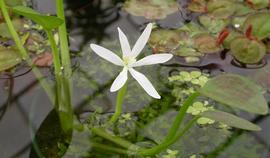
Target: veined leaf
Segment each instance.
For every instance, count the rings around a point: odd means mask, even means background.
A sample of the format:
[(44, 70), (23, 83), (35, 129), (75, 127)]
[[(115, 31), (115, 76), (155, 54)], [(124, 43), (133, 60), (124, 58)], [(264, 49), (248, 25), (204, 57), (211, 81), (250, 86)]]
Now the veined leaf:
[(51, 16), (43, 15), (30, 8), (22, 6), (15, 6), (17, 7), (13, 7), (12, 10), (15, 13), (24, 16), (32, 20), (46, 29), (50, 30), (59, 27), (63, 22), (63, 20), (57, 17), (53, 16)]
[(10, 48), (0, 47), (0, 71), (6, 70), (11, 68), (15, 66), (21, 62), (22, 60), (19, 54), (18, 54), (16, 49), (14, 48)]
[(259, 114), (267, 114), (268, 110), (268, 106), (259, 86), (250, 80), (242, 76), (234, 74), (224, 74), (216, 77), (208, 81), (205, 85), (205, 86), (200, 89), (200, 93), (205, 96), (210, 98), (223, 104), (236, 108), (252, 113)]
[(236, 116), (229, 113), (223, 112), (224, 111), (213, 110), (209, 110), (211, 111), (207, 111), (200, 114), (201, 116), (206, 117), (213, 120), (223, 123), (229, 126), (246, 130), (255, 131), (260, 131), (261, 129), (260, 127), (252, 123), (251, 122), (244, 119)]
[(244, 24), (244, 33), (251, 25), (252, 27), (252, 35), (256, 37), (260, 40), (270, 36), (270, 12), (264, 12), (262, 13), (257, 13), (252, 15), (248, 17)]

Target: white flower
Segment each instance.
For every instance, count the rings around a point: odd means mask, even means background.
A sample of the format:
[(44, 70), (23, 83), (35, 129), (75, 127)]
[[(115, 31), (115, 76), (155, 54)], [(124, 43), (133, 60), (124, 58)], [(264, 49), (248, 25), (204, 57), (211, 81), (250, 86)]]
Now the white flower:
[(122, 50), (122, 59), (111, 51), (105, 48), (95, 44), (90, 44), (90, 46), (95, 53), (106, 60), (114, 64), (119, 66), (123, 66), (123, 69), (114, 81), (110, 89), (111, 92), (114, 92), (118, 90), (122, 87), (123, 87), (126, 82), (128, 78), (128, 71), (129, 71), (132, 77), (135, 78), (145, 91), (151, 96), (155, 98), (160, 99), (161, 97), (160, 96), (151, 83), (146, 77), (146, 76), (139, 72), (133, 68), (145, 65), (150, 65), (162, 63), (166, 62), (172, 58), (174, 56), (171, 54), (158, 54), (150, 55), (144, 58), (137, 61), (136, 58), (138, 56), (145, 46), (150, 36), (152, 28), (152, 24), (150, 23), (149, 23), (146, 28), (141, 35), (132, 49), (131, 48), (130, 46), (127, 38), (120, 28), (118, 28), (120, 42)]

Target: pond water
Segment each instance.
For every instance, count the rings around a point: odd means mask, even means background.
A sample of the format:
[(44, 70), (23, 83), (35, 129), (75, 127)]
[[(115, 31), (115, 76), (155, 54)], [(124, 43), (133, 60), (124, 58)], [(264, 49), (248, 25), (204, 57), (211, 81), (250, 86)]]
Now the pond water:
[[(67, 24), (69, 32), (70, 48), (72, 52), (73, 78), (73, 99), (74, 111), (77, 117), (82, 122), (99, 123), (103, 120), (88, 119), (98, 109), (104, 118), (113, 113), (116, 93), (109, 93), (110, 85), (120, 70), (101, 59), (90, 50), (89, 43), (98, 43), (116, 52), (120, 51), (119, 47), (117, 27), (122, 27), (133, 45), (143, 29), (149, 21), (142, 17), (133, 16), (121, 9), (122, 0), (95, 0), (91, 1), (79, 0), (66, 0), (66, 6)], [(22, 67), (14, 75), (19, 74), (14, 78), (6, 75), (0, 77), (0, 158), (21, 158), (36, 157), (35, 150), (31, 141), (42, 124), (49, 125), (49, 131), (47, 145), (53, 140), (51, 135), (60, 135), (57, 130), (58, 126), (57, 122), (54, 118), (53, 108), (46, 94), (40, 86), (32, 73), (28, 71), (28, 67)], [(256, 123), (263, 129), (259, 132), (249, 132), (238, 130), (221, 130), (217, 128), (196, 126), (182, 139), (169, 149), (178, 150), (180, 158), (188, 158), (194, 154), (198, 157), (221, 158), (270, 158), (270, 115), (256, 116), (238, 111), (233, 112)], [(225, 53), (225, 58), (218, 54), (213, 54), (203, 57), (201, 61), (193, 65), (186, 63), (181, 57), (176, 57), (171, 61), (163, 65), (146, 67), (138, 70), (147, 75), (161, 94), (163, 103), (158, 103), (146, 94), (135, 81), (131, 79), (124, 106), (124, 113), (138, 115), (143, 108), (156, 105), (163, 106), (174, 103), (175, 99), (170, 93), (167, 78), (171, 75), (184, 70), (201, 71), (214, 76), (223, 72), (231, 72), (251, 77), (258, 69), (238, 67), (231, 63), (232, 57)], [(166, 128), (166, 122), (172, 119), (175, 114), (175, 106), (169, 110), (163, 111), (157, 118), (150, 121), (141, 128), (136, 129), (133, 122), (124, 127), (118, 127), (124, 135), (130, 128), (143, 136), (141, 146), (150, 146), (161, 141), (164, 136), (162, 129)], [(87, 151), (91, 153), (92, 148), (89, 144), (87, 132), (73, 132), (72, 147), (63, 157), (125, 157), (107, 154), (102, 155), (100, 151), (93, 150), (94, 154), (86, 156)], [(156, 21), (161, 28), (177, 28), (185, 24), (186, 20), (193, 20), (198, 15), (178, 11), (165, 19)], [(32, 0), (33, 8), (44, 13), (55, 14), (54, 0)], [(50, 81), (54, 81), (51, 68), (41, 68), (42, 71)], [(188, 2), (178, 0), (182, 7)], [(150, 54), (151, 50), (147, 48), (143, 51)], [(269, 103), (270, 97), (267, 92), (266, 98)], [(61, 153), (61, 143), (57, 147)], [(266, 64), (269, 58), (269, 54), (265, 59)], [(45, 148), (38, 144), (36, 148)]]

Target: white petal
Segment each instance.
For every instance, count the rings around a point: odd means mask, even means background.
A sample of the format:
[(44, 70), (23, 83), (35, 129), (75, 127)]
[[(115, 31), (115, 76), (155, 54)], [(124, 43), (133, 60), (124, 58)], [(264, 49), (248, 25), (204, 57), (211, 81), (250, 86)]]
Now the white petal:
[(155, 55), (150, 55), (146, 57), (145, 57), (142, 59), (131, 65), (132, 67), (136, 67), (146, 65), (152, 65), (162, 63), (164, 63), (170, 60), (173, 56), (172, 54), (153, 54)]
[(114, 81), (110, 89), (111, 92), (114, 92), (118, 90), (123, 87), (126, 82), (128, 78), (127, 72), (128, 72), (126, 68), (124, 68), (119, 74)]
[(152, 23), (149, 23), (139, 38), (134, 46), (132, 50), (132, 56), (136, 58), (138, 56), (145, 46), (150, 36), (152, 29)]
[(122, 50), (123, 56), (127, 56), (131, 54), (131, 50), (130, 45), (126, 36), (120, 28), (118, 26), (119, 38)]
[(154, 98), (158, 99), (162, 98), (161, 97), (155, 89), (149, 80), (141, 73), (131, 68), (130, 67), (129, 71), (131, 74), (138, 82), (147, 93)]
[(123, 66), (123, 62), (120, 57), (115, 54), (111, 51), (105, 48), (95, 44), (90, 44), (90, 46), (95, 53), (104, 59), (114, 64), (119, 66)]

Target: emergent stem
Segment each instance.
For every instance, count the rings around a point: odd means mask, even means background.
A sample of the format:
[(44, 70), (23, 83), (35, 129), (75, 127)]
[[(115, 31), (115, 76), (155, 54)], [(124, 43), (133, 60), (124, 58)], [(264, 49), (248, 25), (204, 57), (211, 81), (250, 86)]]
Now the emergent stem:
[(110, 118), (109, 123), (113, 124), (114, 123), (115, 123), (121, 114), (122, 113), (122, 109), (123, 103), (127, 88), (127, 81), (124, 86), (119, 90), (117, 96), (116, 107), (115, 112), (111, 119)]
[(148, 149), (141, 149), (138, 153), (138, 155), (143, 156), (151, 156), (159, 153), (167, 148), (171, 145), (173, 144), (181, 138), (192, 126), (197, 120), (200, 117), (198, 116), (194, 117), (178, 134), (173, 138), (158, 145), (152, 148)]
[(174, 139), (174, 137), (182, 123), (187, 111), (189, 106), (192, 105), (192, 104), (196, 98), (200, 95), (198, 92), (195, 92), (186, 99), (180, 109), (167, 135), (164, 141), (165, 142), (172, 139), (173, 137)]

